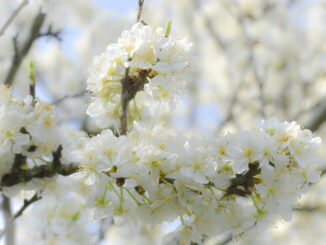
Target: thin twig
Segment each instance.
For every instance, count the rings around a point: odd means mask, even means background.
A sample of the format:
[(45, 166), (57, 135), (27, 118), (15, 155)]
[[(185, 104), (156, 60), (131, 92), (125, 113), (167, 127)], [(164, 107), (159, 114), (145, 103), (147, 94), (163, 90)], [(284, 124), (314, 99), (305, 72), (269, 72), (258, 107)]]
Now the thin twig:
[(28, 53), (32, 46), (34, 42), (39, 36), (40, 30), (45, 20), (45, 14), (41, 12), (39, 12), (35, 18), (31, 27), (29, 36), (28, 37), (24, 43), (21, 49), (18, 48), (16, 41), (16, 39), (14, 39), (14, 43), (15, 51), (10, 68), (4, 80), (4, 84), (8, 85), (8, 86), (12, 85), (13, 82), (22, 62)]
[(28, 200), (25, 199), (23, 204), (21, 208), (14, 214), (13, 219), (16, 219), (23, 214), (24, 211), (33, 203), (41, 199), (41, 196), (40, 196), (36, 194), (30, 199)]
[(51, 104), (55, 105), (59, 104), (68, 99), (80, 97), (84, 96), (86, 93), (86, 91), (82, 91), (73, 95), (68, 95), (53, 101)]
[[(8, 232), (12, 229), (15, 220), (22, 215), (25, 210), (33, 203), (41, 199), (41, 197), (36, 194), (30, 199), (25, 199), (21, 208), (12, 216), (10, 218), (6, 223), (5, 227), (0, 233), (0, 238), (2, 238), (2, 236), (6, 235), (6, 237), (8, 236)], [(4, 197), (4, 203), (5, 201), (10, 199), (5, 196)], [(14, 244), (13, 242), (12, 244)]]
[[(248, 58), (250, 64), (252, 68), (252, 71), (258, 87), (259, 91), (260, 109), (260, 113), (262, 117), (266, 117), (265, 110), (264, 86), (264, 82), (258, 71), (257, 62), (254, 50), (253, 49), (254, 43), (247, 31), (246, 25), (244, 19), (243, 13), (241, 13), (239, 7), (238, 9), (238, 13), (235, 13), (234, 15), (240, 27), (242, 32), (249, 57)], [(237, 0), (234, 0), (235, 4), (237, 4)]]
[(139, 22), (141, 19), (142, 9), (143, 11), (144, 0), (138, 0), (138, 6), (137, 15), (136, 22)]
[(60, 41), (62, 41), (61, 32), (62, 34), (61, 30), (54, 31), (52, 25), (49, 25), (48, 29), (44, 32), (39, 33), (38, 37), (52, 37), (57, 40)]
[(5, 22), (3, 26), (1, 27), (0, 32), (0, 37), (4, 34), (6, 30), (15, 18), (23, 8), (24, 8), (27, 4), (28, 6), (29, 0), (22, 0), (18, 6), (16, 8)]

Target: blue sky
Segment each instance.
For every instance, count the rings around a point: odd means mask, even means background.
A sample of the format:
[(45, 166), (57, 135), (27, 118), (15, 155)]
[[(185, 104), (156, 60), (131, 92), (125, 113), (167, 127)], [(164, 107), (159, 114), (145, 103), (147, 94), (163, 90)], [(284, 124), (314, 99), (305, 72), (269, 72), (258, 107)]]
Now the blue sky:
[(109, 8), (116, 11), (121, 12), (126, 12), (137, 9), (137, 6), (138, 0), (92, 0), (98, 5), (102, 7)]

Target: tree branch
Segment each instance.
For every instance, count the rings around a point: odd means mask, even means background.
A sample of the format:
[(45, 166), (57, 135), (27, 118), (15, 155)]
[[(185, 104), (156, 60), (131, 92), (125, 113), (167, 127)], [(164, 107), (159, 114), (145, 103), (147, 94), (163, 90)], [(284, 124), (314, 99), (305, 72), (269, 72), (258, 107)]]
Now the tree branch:
[(325, 98), (317, 105), (315, 111), (313, 111), (313, 113), (312, 117), (308, 123), (307, 122), (306, 128), (310, 129), (311, 131), (315, 131), (319, 129), (319, 128), (326, 120), (326, 98)]
[(15, 50), (11, 65), (7, 75), (4, 80), (4, 84), (11, 86), (17, 73), (23, 60), (29, 52), (34, 42), (39, 36), (40, 30), (45, 20), (45, 14), (41, 12), (39, 12), (36, 17), (35, 17), (28, 37), (24, 43), (21, 49), (18, 48), (15, 37), (14, 42)]
[[(8, 187), (13, 186), (20, 183), (25, 183), (35, 178), (49, 178), (54, 176), (58, 174), (65, 176), (71, 175), (79, 170), (79, 165), (75, 163), (66, 164), (62, 164), (61, 162), (62, 146), (60, 145), (55, 152), (52, 153), (53, 158), (52, 163), (48, 165), (44, 165), (36, 166), (30, 169), (13, 168), (11, 172), (4, 175), (1, 180), (1, 187)], [(17, 158), (21, 160), (21, 157)]]
[(15, 243), (15, 229), (14, 225), (12, 221), (13, 217), (12, 216), (12, 212), (11, 208), (10, 199), (7, 197), (3, 195), (2, 207), (5, 224), (5, 228), (2, 231), (0, 235), (0, 237), (3, 235), (5, 235), (5, 244), (8, 245), (14, 245)]
[(3, 176), (1, 180), (1, 187), (8, 187), (13, 186), (20, 183), (24, 183), (29, 181), (35, 178), (49, 178), (54, 176), (58, 174), (60, 175), (67, 176), (72, 174), (78, 171), (79, 169), (79, 165), (74, 163), (69, 163), (71, 164), (63, 164), (56, 168), (52, 166), (46, 165), (37, 166), (30, 169), (24, 170), (22, 170), (15, 172), (8, 173)]

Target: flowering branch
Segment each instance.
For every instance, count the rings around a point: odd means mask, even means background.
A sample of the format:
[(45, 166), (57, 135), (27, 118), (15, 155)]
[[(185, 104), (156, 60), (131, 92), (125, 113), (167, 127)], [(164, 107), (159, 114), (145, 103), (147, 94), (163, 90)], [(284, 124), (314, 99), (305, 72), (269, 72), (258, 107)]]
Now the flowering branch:
[[(190, 43), (185, 39), (179, 39), (171, 36), (171, 22), (164, 28), (153, 29), (140, 20), (144, 1), (138, 0), (137, 22), (130, 30), (124, 31), (118, 41), (108, 46), (104, 53), (95, 58), (87, 83), (87, 88), (91, 96), (87, 114), (95, 119), (95, 123), (103, 130), (93, 137), (76, 130), (70, 131), (56, 124), (54, 109), (50, 104), (39, 102), (35, 95), (35, 69), (30, 68), (31, 94), (23, 101), (14, 98), (7, 86), (0, 86), (1, 114), (0, 150), (3, 166), (0, 187), (9, 187), (36, 179), (45, 179), (59, 175), (67, 176), (74, 174), (71, 178), (57, 178), (43, 189), (39, 212), (44, 211), (60, 196), (67, 201), (72, 196), (74, 206), (62, 211), (69, 203), (54, 202), (54, 209), (66, 215), (52, 216), (47, 225), (57, 227), (56, 218), (60, 218), (60, 224), (77, 224), (80, 216), (91, 210), (96, 217), (118, 218), (121, 226), (133, 224), (140, 227), (145, 225), (154, 226), (173, 221), (180, 221), (175, 233), (170, 238), (183, 244), (202, 244), (211, 237), (223, 234), (238, 236), (255, 227), (280, 217), (285, 217), (291, 212), (296, 200), (305, 189), (318, 180), (318, 149), (321, 140), (294, 122), (280, 122), (275, 119), (263, 121), (252, 130), (207, 138), (187, 136), (171, 130), (156, 121), (147, 121), (149, 117), (162, 118), (177, 104), (180, 93), (189, 82), (189, 75), (193, 66)], [(26, 201), (14, 217), (19, 216), (30, 205), (39, 199), (37, 195)], [(120, 137), (113, 133), (110, 127), (120, 127)], [(36, 181), (27, 186), (38, 189)], [(16, 55), (22, 51), (15, 45)], [(132, 125), (134, 130), (128, 132), (128, 125)], [(46, 234), (44, 239), (50, 239), (51, 234)], [(80, 207), (74, 207), (80, 198)], [(37, 32), (39, 37), (42, 21)], [(8, 190), (7, 195), (14, 194)]]

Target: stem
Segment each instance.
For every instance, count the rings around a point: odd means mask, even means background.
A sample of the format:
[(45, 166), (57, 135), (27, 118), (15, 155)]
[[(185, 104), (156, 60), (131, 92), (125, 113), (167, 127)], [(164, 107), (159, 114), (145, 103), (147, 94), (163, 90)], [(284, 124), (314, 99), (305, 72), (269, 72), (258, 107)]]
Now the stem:
[(16, 219), (23, 214), (24, 211), (33, 203), (41, 199), (41, 197), (36, 194), (35, 194), (32, 198), (28, 200), (24, 200), (23, 206), (14, 214), (13, 219)]
[(137, 17), (136, 22), (139, 22), (141, 18), (142, 11), (144, 3), (144, 0), (138, 0), (138, 6)]
[[(24, 200), (23, 206), (13, 215), (11, 215), (10, 203), (10, 199), (5, 196), (3, 196), (3, 202), (2, 207), (3, 207), (5, 222), (6, 220), (4, 229), (0, 232), (0, 238), (2, 238), (2, 236), (6, 235), (6, 244), (14, 244), (14, 242), (15, 234), (13, 234), (14, 230), (14, 221), (23, 214), (24, 211), (33, 203), (41, 199), (41, 197), (36, 194), (29, 200)], [(8, 211), (9, 209), (10, 217), (4, 212)], [(11, 237), (10, 241), (9, 237)]]

